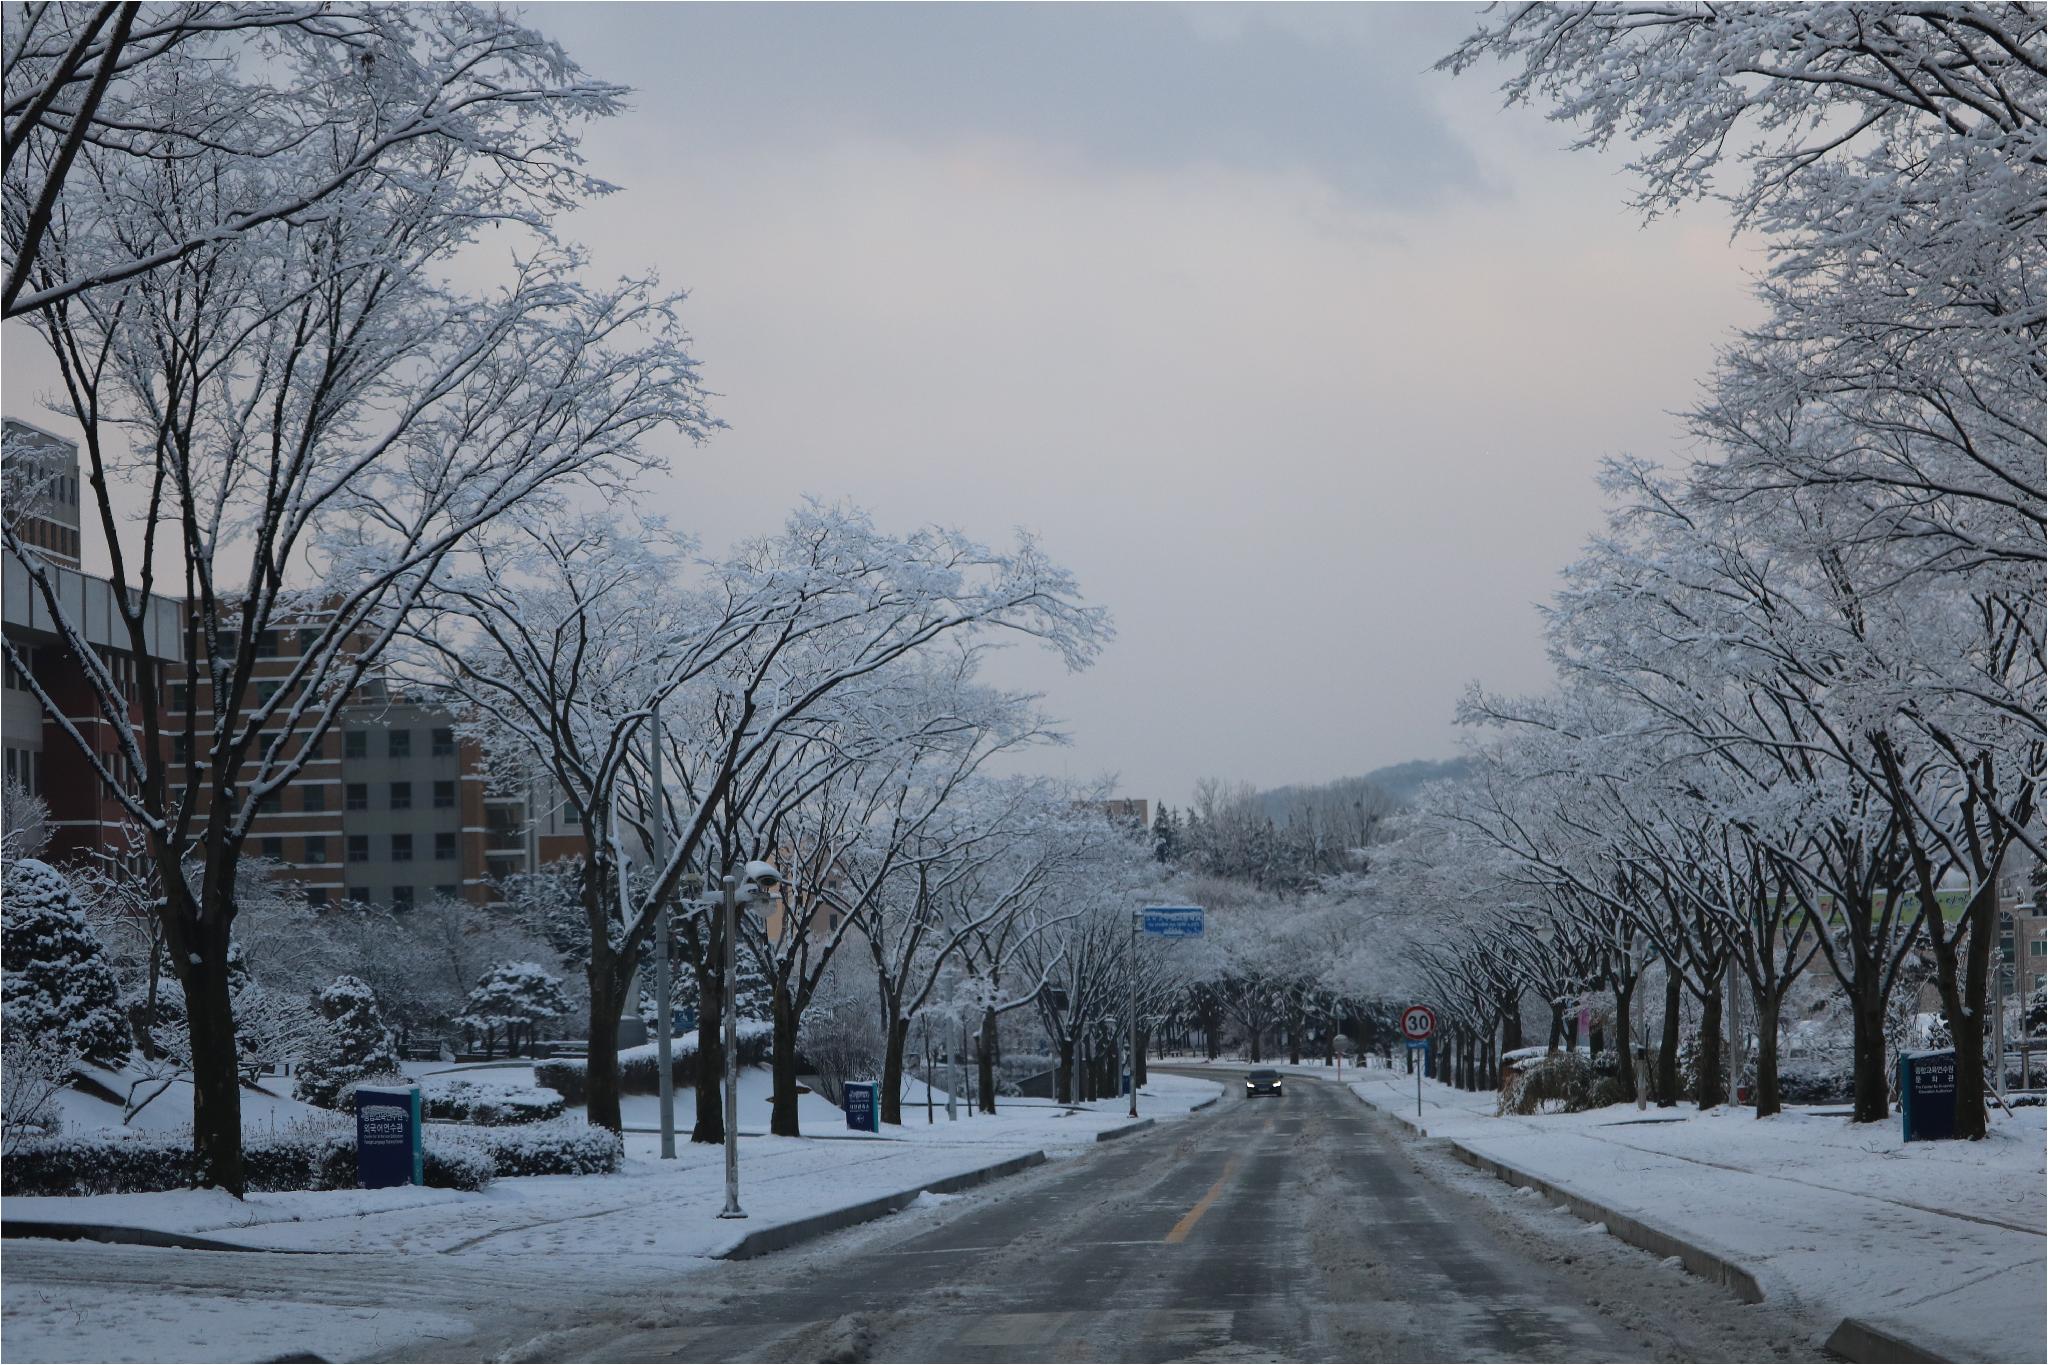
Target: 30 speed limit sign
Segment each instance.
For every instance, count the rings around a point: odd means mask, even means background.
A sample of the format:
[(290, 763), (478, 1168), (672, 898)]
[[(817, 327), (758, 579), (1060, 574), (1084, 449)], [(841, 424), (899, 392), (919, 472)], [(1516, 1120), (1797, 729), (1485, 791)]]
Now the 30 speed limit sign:
[(1406, 1039), (1418, 1041), (1429, 1038), (1433, 1033), (1437, 1021), (1432, 1009), (1424, 1005), (1415, 1005), (1405, 1008), (1401, 1018), (1401, 1029)]

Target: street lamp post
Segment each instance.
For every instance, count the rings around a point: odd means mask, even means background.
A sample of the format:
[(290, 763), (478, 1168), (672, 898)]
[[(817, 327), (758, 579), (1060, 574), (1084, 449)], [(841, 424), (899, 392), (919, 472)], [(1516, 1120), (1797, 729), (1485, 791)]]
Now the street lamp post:
[(1138, 1012), (1137, 1006), (1138, 941), (1142, 910), (1133, 910), (1131, 920), (1128, 968), (1129, 985), (1128, 1014), (1128, 1038), (1129, 1058), (1127, 1063), (1130, 1077), (1128, 1117), (1138, 1118), (1137, 1081)]
[[(670, 909), (666, 895), (657, 901), (655, 921), (655, 962), (657, 1021), (656, 1035), (661, 1159), (676, 1159), (674, 1088), (672, 1066), (673, 1000)], [(653, 794), (650, 811), (653, 874), (658, 879), (665, 873), (667, 852), (665, 794), (663, 790), (660, 715), (658, 704), (650, 717), (650, 784)]]
[(722, 919), (723, 940), (722, 967), (724, 997), (722, 1002), (724, 1067), (724, 1154), (726, 1195), (725, 1206), (719, 1217), (725, 1219), (741, 1219), (746, 1217), (739, 1204), (739, 1188), (737, 1131), (738, 1111), (736, 1033), (735, 949), (738, 891), (738, 880), (729, 874), (723, 878)]

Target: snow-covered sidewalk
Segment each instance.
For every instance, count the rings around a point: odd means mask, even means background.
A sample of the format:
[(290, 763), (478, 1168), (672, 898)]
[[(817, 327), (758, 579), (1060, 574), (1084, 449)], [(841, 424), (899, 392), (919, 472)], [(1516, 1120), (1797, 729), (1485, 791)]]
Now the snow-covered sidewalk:
[(1947, 1359), (2030, 1360), (2048, 1359), (2048, 1317), (2043, 1110), (1994, 1117), (1992, 1136), (1982, 1143), (1903, 1143), (1898, 1124), (1850, 1125), (1845, 1118), (1797, 1108), (1761, 1122), (1746, 1110), (1612, 1108), (1575, 1116), (1497, 1117), (1495, 1096), (1423, 1081), (1420, 1119), (1414, 1077), (1376, 1069), (1349, 1083), (1361, 1098), (1411, 1126), (1716, 1253), (1752, 1272), (1767, 1296), (1830, 1323), (1851, 1318)]

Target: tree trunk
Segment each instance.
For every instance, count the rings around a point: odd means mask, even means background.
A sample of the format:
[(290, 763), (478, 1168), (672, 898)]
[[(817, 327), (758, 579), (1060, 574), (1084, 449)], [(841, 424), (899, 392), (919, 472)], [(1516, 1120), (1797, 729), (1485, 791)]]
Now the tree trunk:
[(796, 1011), (785, 984), (776, 983), (772, 996), (771, 1110), (770, 1131), (774, 1136), (800, 1137), (796, 1066), (796, 1053), (798, 1024)]
[(898, 1017), (889, 1021), (886, 1032), (882, 1087), (881, 1122), (901, 1126), (901, 1097), (909, 1020)]
[(722, 1144), (724, 1140), (723, 1087), (724, 1054), (722, 1033), (724, 1000), (722, 974), (710, 965), (718, 953), (718, 938), (713, 934), (711, 949), (704, 954), (704, 963), (693, 964), (698, 988), (698, 1039), (695, 1096), (695, 1119), (690, 1137), (693, 1143)]
[(1261, 1037), (1262, 1030), (1256, 1027), (1249, 1030), (1249, 1059), (1253, 1064), (1262, 1061)]
[(184, 990), (189, 1034), (193, 1096), (194, 1177), (196, 1185), (222, 1189), (240, 1199), (245, 1193), (245, 1174), (241, 1141), (240, 1082), (230, 988), (226, 966), (228, 935), (224, 926), (216, 932), (211, 923), (201, 927), (201, 946), (177, 972)]
[(1147, 1083), (1148, 1075), (1146, 1058), (1150, 1040), (1149, 1032), (1141, 1028), (1138, 1034), (1137, 1046), (1133, 1058), (1133, 1088), (1141, 1088)]
[(1289, 1065), (1299, 1065), (1301, 1060), (1300, 1031), (1300, 1017), (1298, 1011), (1290, 1010), (1285, 1022), (1286, 1041)]
[[(1724, 1104), (1728, 1098), (1722, 1074), (1722, 997), (1718, 989), (1707, 993), (1702, 1002), (1702, 1016), (1696, 1049), (1697, 1089), (1697, 1104), (1702, 1111)], [(1717, 972), (1712, 979), (1719, 981)]]
[(1853, 1123), (1882, 1122), (1890, 1117), (1890, 1085), (1886, 1067), (1885, 1000), (1881, 990), (1880, 965), (1859, 957), (1853, 965), (1851, 998), (1854, 1083)]
[(1560, 1045), (1565, 1036), (1565, 1006), (1560, 1002), (1553, 1000), (1549, 1005), (1551, 1017), (1546, 1049), (1548, 1054), (1556, 1054), (1560, 1049)]
[(1519, 1049), (1524, 1046), (1520, 991), (1504, 996), (1501, 1003), (1502, 1013), (1500, 1051), (1505, 1052)]
[(998, 1034), (996, 1013), (993, 1008), (986, 1008), (981, 1022), (977, 1061), (980, 1111), (989, 1114), (996, 1114), (996, 1071)]
[(1774, 989), (1755, 992), (1757, 1023), (1756, 1079), (1752, 1096), (1758, 1119), (1780, 1113), (1781, 1103), (1778, 1070), (1778, 1036), (1780, 1001)]
[(1995, 935), (1995, 883), (1985, 882), (1966, 912), (1970, 920), (1961, 960), (1950, 946), (1935, 945), (1936, 980), (1949, 1024), (1955, 1061), (1954, 1136), (1959, 1139), (1982, 1139), (1987, 1134), (1985, 1074), (1987, 991), (1991, 943)]
[(1617, 1063), (1616, 1071), (1625, 1099), (1632, 1102), (1637, 1098), (1634, 1066), (1631, 1009), (1636, 980), (1632, 978), (1625, 987), (1615, 986), (1614, 993), (1616, 1006), (1614, 1048)]
[(1074, 1072), (1075, 1048), (1072, 1038), (1062, 1038), (1058, 1045), (1058, 1056), (1055, 1074), (1056, 1099), (1059, 1104), (1070, 1104), (1075, 1101)]
[(1679, 1061), (1683, 991), (1680, 975), (1667, 963), (1665, 977), (1665, 994), (1657, 1072), (1657, 1102), (1660, 1108), (1676, 1106), (1680, 1092)]

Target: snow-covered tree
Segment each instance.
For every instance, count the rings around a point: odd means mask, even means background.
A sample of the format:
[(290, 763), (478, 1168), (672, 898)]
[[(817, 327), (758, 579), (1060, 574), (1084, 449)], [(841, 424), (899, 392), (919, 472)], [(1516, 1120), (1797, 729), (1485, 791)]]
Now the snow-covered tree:
[(516, 1055), (522, 1029), (530, 1050), (538, 1025), (564, 1015), (570, 1006), (559, 978), (534, 962), (502, 962), (486, 971), (468, 997), (457, 1023), (483, 1034), (487, 1052), (501, 1029), (505, 1034), (508, 1054)]
[[(5, 76), (5, 316), (53, 308), (69, 298), (181, 261), (220, 241), (355, 198), (367, 181), (416, 172), (456, 152), (486, 164), (490, 175), (516, 188), (524, 211), (539, 215), (601, 189), (578, 169), (568, 124), (615, 110), (623, 88), (590, 81), (551, 43), (504, 12), (467, 4), (263, 3), (29, 3), (7, 4), (0, 68)], [(111, 233), (85, 253), (68, 226), (93, 200), (80, 186), (136, 183), (164, 164), (201, 158), (250, 185), (248, 192), (164, 233)], [(312, 130), (328, 130), (347, 150), (324, 164), (309, 167), (304, 150)]]
[(359, 978), (345, 975), (338, 978), (318, 996), (317, 1005), (322, 1024), (300, 1061), (294, 1089), (298, 1098), (325, 1108), (337, 1105), (344, 1087), (369, 1077), (398, 1071), (399, 1063), (392, 1034), (383, 1021), (374, 992)]
[(55, 1055), (73, 1056), (103, 1066), (113, 1066), (129, 1052), (128, 1028), (120, 1006), (120, 988), (103, 944), (93, 935), (67, 879), (55, 869), (35, 859), (20, 859), (6, 865), (0, 925), (4, 925), (4, 1020), (7, 1033)]
[[(10, 641), (9, 660), (76, 748), (75, 760), (148, 838), (169, 960), (187, 996), (194, 1055), (194, 1138), (202, 1182), (241, 1190), (240, 1126), (227, 955), (236, 911), (235, 874), (256, 811), (294, 779), (444, 566), (510, 509), (617, 482), (653, 462), (638, 443), (659, 428), (699, 436), (709, 424), (675, 303), (651, 278), (586, 285), (578, 252), (552, 239), (551, 215), (601, 188), (574, 170), (574, 119), (611, 109), (613, 91), (587, 85), (559, 49), (478, 6), (336, 11), (347, 41), (303, 44), (280, 30), (280, 103), (220, 129), (205, 102), (219, 81), (257, 75), (212, 54), (190, 71), (175, 63), (122, 85), (123, 128), (206, 130), (196, 140), (139, 133), (132, 157), (87, 138), (93, 172), (69, 175), (33, 256), (39, 273), (17, 300), (59, 364), (61, 412), (80, 426), (87, 517), (98, 520), (111, 556), (112, 633), (135, 672), (118, 678), (45, 559), (8, 526), (0, 534), (86, 690), (60, 704)], [(448, 262), (489, 233), (516, 253), (500, 286), (471, 295), (450, 287)], [(190, 649), (168, 667), (152, 643), (160, 580), (181, 596)], [(89, 742), (66, 719), (86, 706), (115, 742)], [(293, 89), (317, 101), (313, 122), (297, 124)], [(207, 701), (173, 718), (173, 688)], [(258, 658), (287, 664), (259, 685)]]

